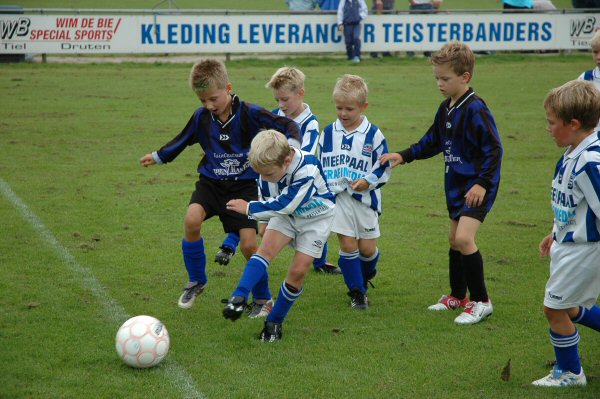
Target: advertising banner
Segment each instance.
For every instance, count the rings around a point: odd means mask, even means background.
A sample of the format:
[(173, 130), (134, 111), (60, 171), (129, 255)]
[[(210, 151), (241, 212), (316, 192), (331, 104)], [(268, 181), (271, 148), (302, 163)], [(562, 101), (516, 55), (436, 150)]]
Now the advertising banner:
[[(86, 15), (76, 14), (40, 15), (26, 14), (0, 14), (0, 54), (45, 53), (49, 54), (112, 53), (274, 53), (341, 52), (345, 50), (342, 33), (337, 30), (335, 14), (204, 15), (200, 14)], [(600, 14), (584, 13), (452, 14), (422, 14), (371, 15), (363, 22), (362, 51), (436, 51), (445, 42), (456, 40), (465, 42), (474, 50), (490, 51), (499, 50), (556, 50), (589, 49), (588, 43), (595, 30), (600, 29)]]

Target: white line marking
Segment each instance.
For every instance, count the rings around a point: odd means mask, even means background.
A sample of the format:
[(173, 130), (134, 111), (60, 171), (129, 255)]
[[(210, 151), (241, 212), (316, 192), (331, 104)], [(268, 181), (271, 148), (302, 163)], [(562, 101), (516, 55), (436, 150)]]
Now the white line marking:
[[(131, 317), (119, 303), (110, 296), (95, 277), (91, 270), (79, 264), (66, 248), (59, 242), (48, 228), (43, 223), (14, 192), (8, 184), (0, 177), (0, 190), (5, 198), (15, 206), (20, 212), (22, 216), (46, 241), (60, 256), (65, 262), (73, 273), (79, 276), (84, 287), (92, 292), (97, 301), (101, 303), (112, 321), (119, 324)], [(175, 360), (167, 359), (166, 364), (162, 367), (174, 387), (180, 390), (185, 398), (206, 398), (206, 396), (197, 390), (193, 379)]]

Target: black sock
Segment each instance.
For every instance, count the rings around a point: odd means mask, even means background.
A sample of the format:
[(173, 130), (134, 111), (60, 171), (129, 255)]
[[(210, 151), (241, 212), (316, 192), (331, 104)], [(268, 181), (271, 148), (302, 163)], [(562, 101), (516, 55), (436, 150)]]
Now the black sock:
[(466, 295), (467, 289), (467, 283), (465, 277), (465, 270), (462, 264), (462, 257), (461, 252), (451, 249), (449, 251), (449, 275), (451, 291), (450, 295), (455, 297), (459, 299), (463, 299)]
[(463, 265), (465, 272), (467, 284), (470, 294), (470, 300), (477, 302), (488, 302), (488, 296), (484, 281), (483, 260), (479, 251), (474, 253), (469, 255), (462, 255)]

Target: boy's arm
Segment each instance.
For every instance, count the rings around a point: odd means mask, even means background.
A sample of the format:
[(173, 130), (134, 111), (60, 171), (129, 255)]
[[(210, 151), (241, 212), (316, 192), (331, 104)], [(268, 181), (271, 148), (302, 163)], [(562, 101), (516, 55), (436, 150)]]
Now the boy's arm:
[(274, 129), (284, 134), (287, 138), (290, 145), (295, 148), (300, 148), (301, 144), (301, 134), (299, 125), (294, 121), (284, 116), (279, 116), (259, 106), (249, 106), (249, 110), (254, 120), (258, 125), (258, 130), (267, 129)]
[(292, 184), (283, 189), (280, 195), (271, 198), (265, 201), (251, 201), (248, 206), (248, 215), (253, 216), (255, 219), (262, 220), (268, 219), (275, 216), (290, 215), (302, 204), (308, 201), (314, 193), (313, 182), (312, 176), (307, 176), (293, 182)]
[(503, 151), (498, 132), (492, 116), (488, 109), (482, 109), (475, 114), (472, 121), (472, 125), (475, 132), (474, 140), (484, 154), (484, 159), (479, 172), (479, 176), (475, 180), (474, 184), (478, 184), (485, 189), (488, 190), (499, 181), (500, 169)]
[(319, 126), (317, 120), (311, 120), (307, 125), (305, 130), (302, 134), (302, 145), (301, 149), (310, 153), (315, 154), (317, 153), (317, 149), (319, 137)]
[(368, 182), (369, 186), (368, 189), (371, 190), (379, 188), (385, 184), (389, 180), (391, 173), (391, 167), (388, 162), (381, 163), (379, 159), (382, 155), (388, 153), (388, 149), (387, 142), (381, 133), (377, 135), (379, 143), (373, 152), (371, 157), (373, 164), (372, 170), (363, 178)]
[(442, 151), (442, 147), (440, 139), (441, 134), (437, 131), (438, 127), (438, 118), (436, 114), (435, 121), (424, 136), (419, 141), (419, 142), (412, 145), (408, 148), (398, 152), (402, 157), (404, 163), (409, 163), (416, 159), (426, 159), (434, 156), (438, 154)]
[(360, 0), (359, 5), (359, 13), (361, 21), (365, 19), (368, 15), (368, 8), (365, 1), (364, 0)]
[(161, 164), (171, 162), (187, 147), (195, 143), (196, 139), (195, 134), (197, 129), (200, 112), (198, 109), (192, 116), (183, 130), (174, 138), (158, 150), (152, 153), (152, 157), (156, 164)]
[(596, 221), (600, 220), (600, 154), (596, 152), (592, 157), (592, 159), (588, 161), (581, 172), (577, 175), (576, 180), (577, 185), (582, 192), (587, 202), (590, 209), (595, 214)]
[(340, 0), (337, 11), (337, 21), (338, 29), (341, 29), (343, 25), (343, 10), (345, 2), (345, 0)]

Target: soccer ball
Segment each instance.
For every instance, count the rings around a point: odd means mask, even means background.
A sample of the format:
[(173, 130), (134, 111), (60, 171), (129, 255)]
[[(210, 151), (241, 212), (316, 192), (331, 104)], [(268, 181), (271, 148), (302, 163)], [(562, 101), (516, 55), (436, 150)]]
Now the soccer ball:
[(170, 341), (168, 331), (162, 322), (152, 316), (140, 315), (128, 319), (119, 329), (116, 335), (115, 342), (117, 354), (128, 365), (135, 368), (147, 368), (152, 367), (160, 363), (167, 354), (170, 346)]

